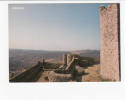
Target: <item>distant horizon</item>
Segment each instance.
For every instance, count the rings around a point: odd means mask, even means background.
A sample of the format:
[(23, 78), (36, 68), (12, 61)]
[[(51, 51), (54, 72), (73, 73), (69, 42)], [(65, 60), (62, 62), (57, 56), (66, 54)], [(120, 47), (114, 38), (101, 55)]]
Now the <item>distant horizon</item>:
[(18, 50), (28, 50), (41, 51), (75, 51), (88, 50), (95, 50), (100, 51), (100, 49), (84, 49), (72, 50), (51, 50), (39, 49), (28, 49), (16, 48), (9, 48), (10, 51), (10, 49), (13, 50), (11, 49), (15, 50), (13, 49)]

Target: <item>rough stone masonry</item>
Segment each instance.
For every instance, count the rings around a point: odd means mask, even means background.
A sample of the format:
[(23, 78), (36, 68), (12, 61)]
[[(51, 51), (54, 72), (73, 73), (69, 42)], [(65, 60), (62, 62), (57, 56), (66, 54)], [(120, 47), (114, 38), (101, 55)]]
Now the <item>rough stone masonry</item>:
[(119, 7), (120, 5), (116, 3), (113, 3), (111, 4), (105, 8), (106, 7), (102, 6), (100, 8), (100, 24), (101, 40), (101, 67), (100, 71), (101, 75), (104, 79), (109, 79), (113, 81), (120, 81), (120, 73), (121, 75), (120, 70), (120, 38), (119, 40), (120, 36), (120, 9)]

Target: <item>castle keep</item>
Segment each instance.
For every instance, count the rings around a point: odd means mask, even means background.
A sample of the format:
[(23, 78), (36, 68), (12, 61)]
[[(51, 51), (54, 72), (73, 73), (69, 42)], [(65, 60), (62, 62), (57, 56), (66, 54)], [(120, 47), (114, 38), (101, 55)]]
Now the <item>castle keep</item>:
[(113, 81), (120, 81), (120, 49), (119, 51), (120, 47), (119, 48), (120, 44), (119, 38), (120, 36), (120, 15), (119, 17), (120, 13), (119, 4), (110, 4), (109, 6), (105, 8), (106, 7), (102, 6), (100, 8), (100, 24), (101, 40), (101, 68), (100, 72), (102, 77), (106, 79), (109, 79)]

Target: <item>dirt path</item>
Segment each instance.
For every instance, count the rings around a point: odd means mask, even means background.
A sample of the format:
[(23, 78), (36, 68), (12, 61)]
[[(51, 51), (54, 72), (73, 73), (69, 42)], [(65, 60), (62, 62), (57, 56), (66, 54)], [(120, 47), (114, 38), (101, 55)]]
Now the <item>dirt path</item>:
[(103, 80), (100, 78), (100, 64), (97, 65), (94, 65), (87, 68), (89, 69), (85, 69), (85, 72), (89, 74), (87, 74), (82, 76), (82, 82), (99, 82)]

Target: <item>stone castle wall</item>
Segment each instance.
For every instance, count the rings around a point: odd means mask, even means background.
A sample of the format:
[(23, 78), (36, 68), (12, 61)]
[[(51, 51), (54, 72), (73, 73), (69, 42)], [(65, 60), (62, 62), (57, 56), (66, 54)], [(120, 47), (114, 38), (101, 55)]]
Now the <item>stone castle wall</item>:
[(73, 57), (73, 55), (69, 54), (67, 54), (67, 64), (68, 64), (72, 61)]
[(72, 60), (73, 59), (73, 55), (69, 54), (63, 54), (62, 57), (63, 65), (67, 66)]
[(63, 54), (62, 58), (63, 60), (63, 65), (66, 66), (67, 66), (67, 54)]
[(120, 21), (120, 15), (119, 17), (120, 12), (119, 8), (119, 4), (114, 4), (116, 3), (112, 4), (111, 4), (107, 7), (106, 8), (103, 6), (100, 7), (100, 24), (101, 40), (101, 67), (100, 72), (102, 77), (106, 79), (109, 79), (113, 81), (113, 80), (116, 81), (120, 81), (120, 67), (119, 56), (120, 58), (119, 53), (120, 52), (119, 49), (120, 44), (119, 46), (120, 28), (119, 29)]

